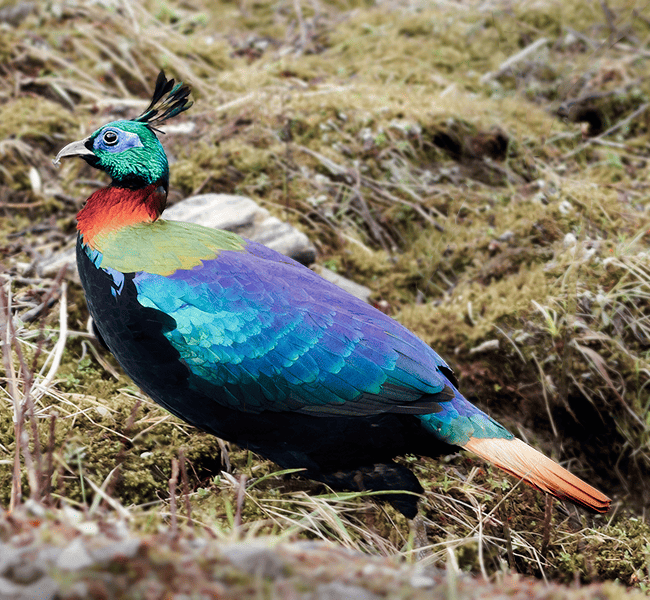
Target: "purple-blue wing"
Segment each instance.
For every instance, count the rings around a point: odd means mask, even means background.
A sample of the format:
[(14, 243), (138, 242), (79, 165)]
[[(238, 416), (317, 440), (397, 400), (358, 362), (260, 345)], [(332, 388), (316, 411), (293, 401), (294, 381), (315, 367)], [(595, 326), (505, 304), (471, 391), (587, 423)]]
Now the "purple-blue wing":
[(328, 415), (367, 415), (385, 412), (424, 414), (440, 412), (439, 402), (449, 400), (455, 396), (439, 367), (448, 368), (443, 360), (422, 341), (394, 320), (328, 282), (298, 263), (256, 243), (248, 242), (243, 252), (227, 250), (189, 270), (179, 270), (168, 276), (139, 272), (134, 279), (140, 304), (163, 311), (175, 320), (176, 328), (164, 334), (192, 372), (190, 384), (231, 407), (246, 411), (292, 411)]

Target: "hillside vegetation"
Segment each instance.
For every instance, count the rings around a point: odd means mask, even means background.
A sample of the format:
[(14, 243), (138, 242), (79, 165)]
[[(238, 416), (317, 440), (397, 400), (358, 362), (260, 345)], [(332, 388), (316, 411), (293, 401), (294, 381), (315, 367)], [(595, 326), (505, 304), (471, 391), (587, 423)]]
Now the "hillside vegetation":
[[(264, 0), (78, 1), (16, 4), (0, 1), (0, 243), (2, 250), (0, 444), (0, 506), (13, 511), (0, 525), (0, 541), (9, 542), (29, 530), (34, 539), (62, 545), (81, 520), (99, 535), (116, 519), (135, 536), (152, 536), (137, 561), (143, 574), (161, 539), (240, 541), (270, 535), (273, 544), (303, 540), (330, 540), (346, 548), (500, 580), (510, 571), (562, 583), (610, 581), (650, 590), (650, 252), (650, 15), (644, 3), (571, 0), (509, 2)], [(615, 499), (609, 515), (592, 516), (552, 501), (464, 452), (440, 459), (402, 456), (427, 488), (415, 526), (368, 494), (338, 494), (181, 423), (143, 396), (87, 331), (88, 315), (80, 286), (69, 272), (50, 273), (47, 261), (74, 242), (76, 211), (105, 178), (80, 161), (68, 161), (57, 171), (50, 161), (62, 147), (108, 121), (136, 115), (146, 104), (159, 69), (193, 86), (194, 107), (167, 127), (163, 142), (171, 162), (170, 204), (197, 192), (245, 194), (306, 233), (319, 249), (319, 263), (373, 289), (372, 302), (430, 343), (455, 368), (463, 393), (522, 437)], [(250, 579), (260, 598), (281, 594), (261, 576)], [(625, 594), (623, 587), (610, 586), (598, 592), (609, 598)], [(416, 588), (400, 583), (405, 599)]]

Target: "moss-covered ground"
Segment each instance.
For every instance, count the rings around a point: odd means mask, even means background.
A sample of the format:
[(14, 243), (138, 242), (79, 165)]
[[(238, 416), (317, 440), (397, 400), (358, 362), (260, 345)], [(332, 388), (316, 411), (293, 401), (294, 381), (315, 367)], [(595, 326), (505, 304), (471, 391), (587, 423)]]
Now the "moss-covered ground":
[[(247, 1), (78, 2), (0, 4), (0, 247), (2, 251), (3, 390), (0, 399), (0, 506), (11, 507), (30, 495), (55, 508), (69, 503), (97, 516), (116, 511), (137, 531), (156, 534), (175, 520), (205, 536), (229, 532), (331, 540), (350, 548), (439, 565), (452, 561), (463, 570), (495, 578), (508, 569), (563, 583), (610, 580), (650, 590), (650, 385), (650, 14), (645, 3), (628, 1), (463, 2)], [(374, 303), (413, 330), (452, 364), (465, 394), (518, 434), (614, 498), (610, 514), (594, 517), (555, 502), (549, 511), (543, 496), (463, 453), (436, 460), (402, 456), (426, 487), (418, 531), (392, 509), (361, 495), (341, 496), (181, 423), (142, 395), (87, 332), (87, 312), (79, 285), (41, 273), (42, 261), (72, 242), (76, 211), (103, 179), (86, 164), (70, 161), (57, 171), (50, 160), (65, 143), (83, 137), (105, 122), (140, 112), (160, 68), (192, 85), (195, 106), (170, 126), (163, 141), (171, 161), (170, 203), (197, 192), (245, 193), (307, 233), (319, 249), (319, 262), (372, 289)], [(16, 449), (15, 404), (27, 396), (22, 453)], [(22, 480), (18, 486), (14, 461), (18, 453)]]

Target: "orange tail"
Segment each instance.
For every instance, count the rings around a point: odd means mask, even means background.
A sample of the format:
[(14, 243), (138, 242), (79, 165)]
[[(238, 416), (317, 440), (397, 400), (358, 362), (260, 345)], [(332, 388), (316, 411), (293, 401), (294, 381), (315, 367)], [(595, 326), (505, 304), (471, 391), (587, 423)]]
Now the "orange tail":
[(603, 513), (608, 511), (611, 502), (609, 498), (556, 463), (517, 438), (508, 439), (494, 438), (490, 439), (472, 438), (463, 446), (467, 449), (515, 476), (522, 479), (534, 487), (560, 498), (565, 498), (596, 512)]

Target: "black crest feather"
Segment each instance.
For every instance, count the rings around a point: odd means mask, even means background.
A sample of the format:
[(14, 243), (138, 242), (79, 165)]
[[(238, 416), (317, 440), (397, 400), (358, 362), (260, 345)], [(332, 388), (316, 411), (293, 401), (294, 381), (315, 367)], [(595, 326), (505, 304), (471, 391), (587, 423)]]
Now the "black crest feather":
[(180, 82), (175, 85), (175, 79), (167, 80), (163, 70), (161, 70), (157, 78), (151, 102), (145, 111), (133, 120), (140, 122), (146, 123), (150, 128), (155, 129), (154, 125), (161, 123), (180, 114), (191, 107), (193, 102), (187, 99), (191, 91), (189, 86)]

